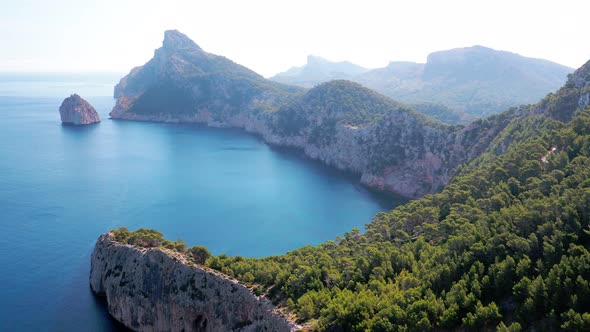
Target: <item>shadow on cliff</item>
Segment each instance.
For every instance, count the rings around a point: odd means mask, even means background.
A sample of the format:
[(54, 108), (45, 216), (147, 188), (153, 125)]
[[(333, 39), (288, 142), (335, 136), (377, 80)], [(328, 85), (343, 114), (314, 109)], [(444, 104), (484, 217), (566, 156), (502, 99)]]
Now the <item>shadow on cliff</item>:
[(108, 317), (108, 326), (102, 326), (106, 328), (105, 331), (112, 332), (127, 332), (132, 331), (109, 314), (108, 309), (108, 305), (105, 297), (98, 296), (93, 293), (92, 296), (95, 305), (102, 317)]

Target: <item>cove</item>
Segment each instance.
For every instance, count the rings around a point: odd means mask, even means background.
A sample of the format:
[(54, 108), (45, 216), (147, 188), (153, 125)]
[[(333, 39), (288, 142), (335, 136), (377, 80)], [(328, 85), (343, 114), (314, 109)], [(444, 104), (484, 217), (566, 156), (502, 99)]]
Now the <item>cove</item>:
[[(355, 227), (362, 228), (377, 212), (388, 210), (400, 203), (400, 199), (373, 193), (358, 185), (358, 179), (304, 158), (298, 153), (270, 147), (254, 136), (237, 129), (217, 129), (194, 125), (147, 123), (108, 120), (108, 114), (113, 104), (112, 98), (84, 96), (99, 112), (102, 123), (81, 128), (61, 126), (57, 109), (67, 93), (55, 87), (48, 96), (24, 96), (24, 91), (0, 98), (0, 208), (2, 215), (0, 222), (0, 267), (0, 330), (10, 331), (65, 330), (106, 331), (120, 329), (109, 317), (103, 305), (92, 296), (88, 286), (89, 257), (97, 237), (107, 230), (121, 226), (157, 228), (170, 240), (182, 239), (190, 246), (198, 244), (207, 246), (213, 253), (254, 257), (281, 254), (305, 245), (312, 245), (333, 239)], [(22, 82), (18, 89), (28, 86)]]

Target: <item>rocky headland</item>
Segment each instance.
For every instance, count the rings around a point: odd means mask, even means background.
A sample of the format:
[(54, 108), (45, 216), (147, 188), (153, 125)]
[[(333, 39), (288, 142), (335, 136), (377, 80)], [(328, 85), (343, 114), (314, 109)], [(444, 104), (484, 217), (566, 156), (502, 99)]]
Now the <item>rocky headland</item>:
[(63, 124), (72, 125), (86, 125), (100, 122), (100, 118), (93, 106), (77, 94), (73, 94), (63, 101), (59, 109), (61, 120)]
[(117, 102), (110, 115), (114, 119), (165, 122), (200, 123), (218, 127), (236, 127), (257, 134), (270, 144), (298, 148), (308, 156), (339, 169), (358, 174), (362, 183), (371, 188), (413, 198), (438, 191), (447, 184), (456, 166), (479, 155), (487, 148), (493, 138), (509, 121), (510, 117), (500, 116), (474, 122), (466, 127), (445, 125), (430, 119), (406, 106), (350, 81), (332, 81), (307, 90), (270, 81), (252, 71), (225, 58), (205, 52), (185, 35), (175, 30), (166, 31), (163, 46), (155, 51), (154, 57), (143, 66), (135, 68), (116, 85), (114, 94)]
[(276, 309), (270, 301), (263, 296), (258, 296), (244, 285), (219, 273), (192, 263), (183, 254), (159, 247), (155, 248), (144, 248), (115, 241), (113, 233), (106, 233), (99, 237), (91, 257), (90, 285), (93, 292), (106, 298), (109, 313), (120, 322), (134, 331), (296, 331), (297, 326)]

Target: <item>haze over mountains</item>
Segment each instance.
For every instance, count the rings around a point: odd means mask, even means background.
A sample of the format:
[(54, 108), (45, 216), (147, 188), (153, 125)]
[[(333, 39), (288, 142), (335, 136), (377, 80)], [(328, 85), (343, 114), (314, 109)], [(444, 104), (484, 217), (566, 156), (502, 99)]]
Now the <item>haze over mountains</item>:
[(275, 75), (271, 79), (278, 82), (301, 86), (307, 88), (311, 88), (320, 83), (336, 79), (352, 79), (356, 76), (367, 72), (370, 70), (347, 61), (337, 62), (330, 61), (318, 56), (312, 55), (308, 55), (306, 65), (299, 67), (293, 67), (286, 71)]
[[(512, 106), (533, 103), (548, 93), (562, 86), (573, 69), (547, 60), (524, 57), (514, 53), (495, 50), (481, 46), (474, 46), (430, 53), (425, 64), (399, 61), (391, 62), (387, 67), (369, 70), (347, 62), (336, 63), (314, 56), (310, 56), (306, 65), (289, 69), (270, 78), (274, 81), (308, 87), (333, 79), (348, 79), (359, 83), (401, 102), (409, 104), (441, 104), (455, 111), (455, 117), (461, 117), (463, 113), (476, 118), (498, 113)], [(437, 112), (449, 113), (451, 111), (438, 107)]]

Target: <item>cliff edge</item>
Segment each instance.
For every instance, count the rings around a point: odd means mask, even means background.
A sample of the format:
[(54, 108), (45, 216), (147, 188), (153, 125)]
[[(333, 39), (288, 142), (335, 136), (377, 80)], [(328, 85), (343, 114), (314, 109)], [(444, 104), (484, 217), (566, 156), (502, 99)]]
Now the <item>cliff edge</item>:
[(90, 287), (95, 294), (106, 297), (109, 313), (116, 319), (134, 331), (295, 331), (298, 327), (285, 317), (264, 296), (257, 296), (245, 286), (223, 275), (189, 263), (183, 255), (161, 248), (141, 248), (116, 242), (111, 232), (99, 236), (91, 257)]

